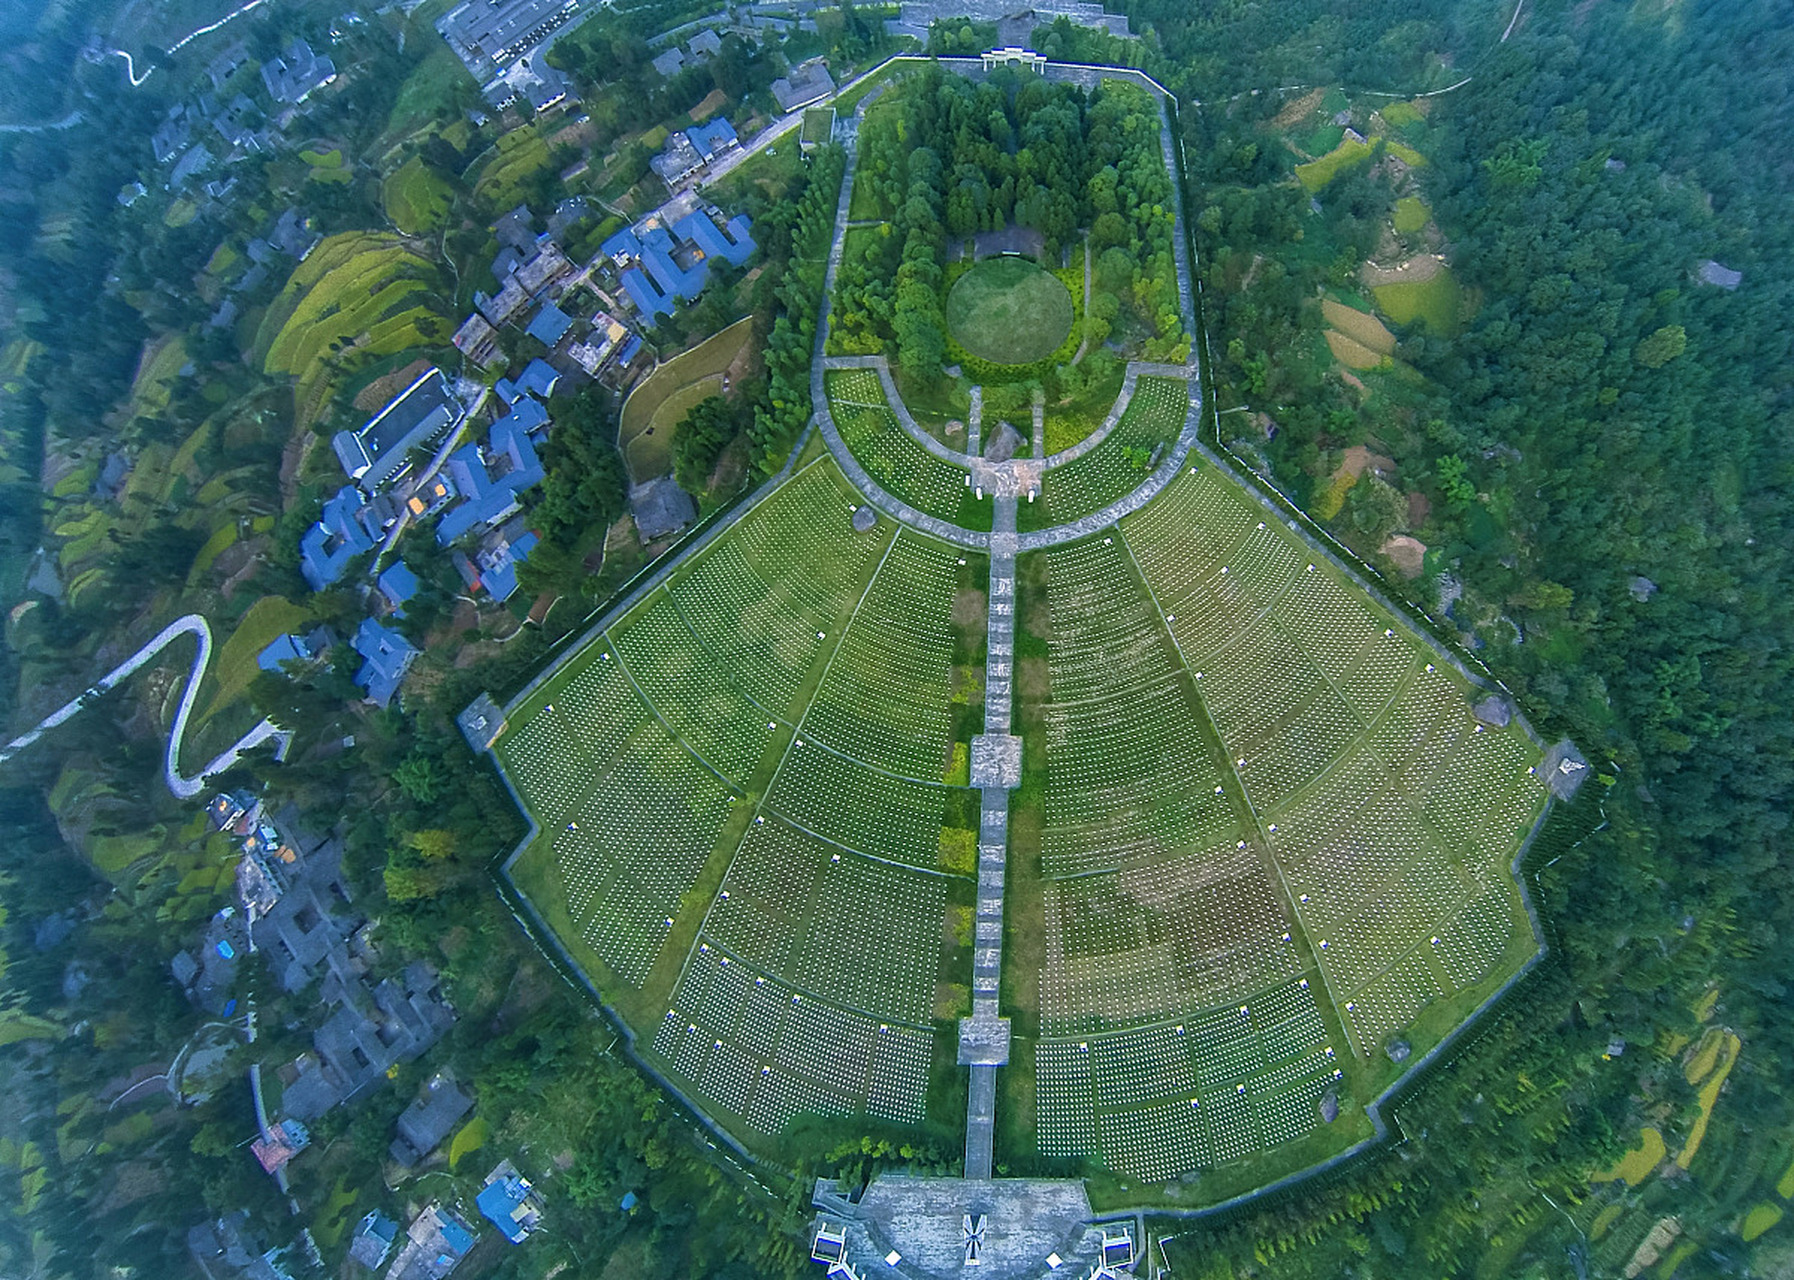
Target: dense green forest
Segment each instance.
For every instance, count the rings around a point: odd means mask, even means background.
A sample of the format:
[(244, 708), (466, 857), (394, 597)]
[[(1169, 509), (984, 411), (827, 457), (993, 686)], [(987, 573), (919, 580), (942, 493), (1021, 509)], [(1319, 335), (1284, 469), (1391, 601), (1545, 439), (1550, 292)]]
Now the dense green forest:
[(1157, 103), (1140, 88), (1106, 85), (1092, 94), (1007, 72), (979, 84), (932, 69), (898, 91), (896, 104), (869, 111), (860, 133), (856, 196), (872, 214), (889, 220), (889, 229), (843, 260), (833, 329), (844, 351), (875, 350), (889, 342), (905, 372), (917, 379), (937, 379), (947, 349), (942, 295), (949, 242), (1015, 224), (1040, 233), (1043, 260), (1053, 264), (1087, 240), (1098, 283), (1089, 310), (1101, 319), (1091, 344), (1100, 347), (1125, 304), (1155, 349), (1173, 350), (1182, 340), (1172, 248), (1171, 184), (1160, 155)]
[[(1572, 736), (1602, 774), (1543, 836), (1523, 868), (1547, 927), (1551, 955), (1445, 1062), (1389, 1107), (1395, 1142), (1324, 1177), (1213, 1219), (1161, 1221), (1174, 1274), (1201, 1277), (1620, 1276), (1654, 1227), (1674, 1221), (1645, 1276), (1777, 1275), (1794, 1268), (1779, 1182), (1794, 1156), (1790, 835), (1794, 381), (1789, 148), (1794, 31), (1781, 7), (1757, 2), (1446, 4), (1136, 2), (1131, 43), (1057, 22), (1035, 41), (1048, 54), (1141, 64), (1177, 94), (1212, 393), (1229, 443), (1430, 611), (1451, 587), (1451, 622), (1547, 734)], [(473, 85), (435, 93), (416, 69), (435, 9), (348, 42), (345, 86), (315, 127), (365, 167), (340, 184), (289, 162), (245, 167), (226, 211), (183, 221), (157, 200), (120, 202), (177, 87), (171, 72), (131, 91), (119, 68), (80, 62), (86, 20), (67, 5), (11, 54), (8, 85), (60, 84), (85, 114), (69, 130), (0, 135), (5, 392), (0, 398), (0, 597), (9, 609), (0, 700), (8, 712), (89, 678), (121, 645), (189, 607), (236, 622), (243, 598), (299, 595), (288, 548), (314, 516), (324, 482), (282, 455), (320, 432), (224, 331), (209, 329), (208, 258), (300, 202), (323, 234), (387, 227), (379, 178), (416, 156), (442, 175), (457, 214), (431, 230), (445, 315), (472, 290), (450, 265), (490, 258), (494, 195), (478, 183), (487, 136), (451, 133)], [(257, 680), (255, 703), (312, 725), (287, 765), (255, 760), (237, 778), (343, 822), (349, 879), (390, 956), (427, 955), (442, 969), (462, 1016), (444, 1049), (505, 1142), (553, 1179), (555, 1232), (492, 1273), (800, 1274), (804, 1182), (742, 1171), (628, 1063), (609, 1028), (518, 932), (487, 867), (520, 833), (508, 796), (452, 729), (451, 716), (478, 690), (516, 688), (544, 658), (545, 633), (474, 631), (465, 663), (434, 655), (402, 712), (350, 711), (344, 671), (296, 690)], [(254, 1129), (238, 1046), (207, 1099), (137, 1111), (107, 1105), (133, 1071), (162, 1067), (202, 1022), (166, 976), (169, 951), (191, 940), (189, 876), (211, 853), (190, 812), (156, 783), (174, 656), (4, 769), (0, 873), (0, 1272), (44, 1277), (178, 1275), (186, 1226), (238, 1205), (291, 1231), (287, 1208), (236, 1145)], [(897, 229), (876, 269), (842, 277), (848, 319), (926, 368), (945, 239), (1016, 218), (1063, 248), (1088, 230), (1112, 295), (1158, 337), (1169, 228), (1153, 213), (1156, 147), (1122, 96), (1029, 89), (1008, 97), (943, 77), (868, 116), (859, 161)], [(779, 465), (803, 426), (822, 266), (845, 158), (828, 148), (751, 210), (768, 269), (743, 289), (766, 351), (765, 380), (697, 416), (682, 464), (697, 475), (744, 429), (764, 470)], [(96, 589), (59, 603), (23, 585), (36, 547), (62, 547), (45, 459), (173, 448), (216, 419), (195, 450), (194, 476), (235, 475), (246, 529), (269, 521), (236, 603), (196, 565), (201, 482), (125, 502)], [(1347, 378), (1323, 358), (1321, 295), (1350, 297), (1402, 199), (1423, 199), (1463, 299), (1450, 324), (1397, 323), (1391, 363)], [(733, 45), (706, 73), (650, 81), (641, 34), (702, 12), (686, 3), (592, 21), (563, 58), (582, 84), (620, 86), (590, 104), (601, 146), (720, 87), (760, 93), (776, 67)], [(602, 439), (613, 404), (593, 395), (548, 460), (542, 587), (580, 579), (592, 525), (616, 513), (619, 479)], [(376, 1187), (392, 1117), (421, 1063), (377, 1102), (332, 1116), (292, 1175), (305, 1204), (327, 1204), (337, 1185)], [(1336, 93), (1355, 126), (1382, 114), (1363, 163), (1310, 191), (1278, 115), (1310, 89)], [(196, 371), (153, 408), (125, 412), (148, 342), (185, 334)], [(302, 1049), (313, 1001), (259, 991), (266, 1062)], [(1647, 1127), (1669, 1140), (1665, 1175), (1602, 1179)], [(883, 46), (876, 21), (845, 11), (812, 39), (864, 58)], [(904, 1154), (873, 1144), (819, 1153), (815, 1167), (859, 1176)], [(1696, 1060), (1724, 1029), (1743, 1044), (1715, 1104)], [(1346, 449), (1388, 457), (1388, 474), (1331, 503)], [(1398, 530), (1427, 545), (1423, 572), (1401, 578), (1380, 548)], [(314, 417), (327, 428), (353, 415), (347, 377)], [(312, 616), (352, 624), (356, 601), (325, 592)], [(503, 196), (554, 197), (558, 165)], [(1735, 291), (1699, 280), (1709, 258), (1743, 273)], [(1391, 165), (1392, 143), (1419, 149), (1424, 165)]]
[[(1186, 143), (1220, 405), (1270, 409), (1279, 429), (1269, 442), (1241, 416), (1220, 418), (1242, 447), (1268, 453), (1280, 486), (1318, 507), (1343, 448), (1367, 443), (1396, 462), (1395, 486), (1424, 492), (1432, 511), (1412, 528), (1430, 547), (1431, 571), (1408, 588), (1428, 608), (1441, 572), (1463, 588), (1452, 616), (1540, 723), (1606, 758), (1598, 829), (1578, 843), (1546, 840), (1527, 863), (1547, 919), (1553, 954), (1453, 1063), (1396, 1108), (1405, 1142), (1318, 1190), (1180, 1236), (1171, 1256), (1194, 1275), (1617, 1275), (1654, 1221), (1675, 1216), (1681, 1236), (1651, 1274), (1777, 1274), (1790, 1255), (1773, 1231), (1748, 1244), (1751, 1204), (1772, 1204), (1794, 1140), (1787, 1088), (1790, 889), (1786, 799), (1794, 766), (1787, 729), (1790, 439), (1789, 174), (1774, 158), (1794, 111), (1787, 80), (1788, 38), (1765, 5), (1720, 4), (1695, 16), (1675, 6), (1530, 6), (1511, 38), (1465, 60), (1470, 83), (1433, 101), (1419, 134), (1430, 163), (1411, 174), (1435, 214), (1472, 315), (1457, 333), (1413, 323), (1399, 332), (1400, 378), (1372, 374), (1368, 396), (1316, 366), (1317, 290), (1348, 287), (1396, 193), (1388, 166), (1372, 165), (1325, 188), (1312, 209), (1272, 121), (1292, 95), (1263, 95), (1188, 113)], [(1745, 1047), (1689, 1174), (1632, 1188), (1589, 1180), (1664, 1117), (1687, 1133), (1694, 1093), (1677, 1058), (1703, 1017), (1737, 1031)], [(1413, 65), (1376, 58), (1333, 69), (1350, 91), (1430, 88)], [(1166, 62), (1182, 70), (1206, 33), (1161, 26)], [(1383, 532), (1343, 511), (1339, 533), (1372, 557)], [(1736, 292), (1700, 282), (1696, 269), (1712, 258), (1744, 273)], [(1408, 29), (1414, 48), (1439, 48), (1449, 28)]]

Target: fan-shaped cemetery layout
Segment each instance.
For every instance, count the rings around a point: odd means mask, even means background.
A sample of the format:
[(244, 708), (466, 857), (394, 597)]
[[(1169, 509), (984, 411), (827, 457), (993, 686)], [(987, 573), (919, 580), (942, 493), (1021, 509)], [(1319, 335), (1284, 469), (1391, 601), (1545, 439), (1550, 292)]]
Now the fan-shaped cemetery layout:
[(1156, 498), (1097, 536), (1020, 558), (1018, 677), (1025, 769), (1013, 819), (1005, 1008), (1033, 1038), (1033, 1069), (1007, 1078), (999, 1155), (1086, 1159), (1123, 1178), (1160, 1181), (1205, 1170), (1203, 1200), (1247, 1190), (1344, 1149), (1371, 1133), (1362, 1107), (1404, 1069), (1397, 1064), (1439, 1042), (1518, 971), (1538, 945), (1509, 866), (1548, 799), (1537, 748), (1519, 724), (1485, 725), (1471, 713), (1472, 686), (1451, 665), (1214, 466), (1191, 460)]
[[(800, 472), (601, 634), (510, 714), (494, 750), (540, 830), (510, 872), (563, 947), (635, 1033), (645, 1059), (740, 1140), (769, 1147), (798, 1114), (925, 1122), (936, 1057), (952, 1062), (947, 1028), (967, 1008), (968, 947), (950, 925), (969, 914), (976, 795), (961, 784), (981, 673), (984, 558), (882, 522), (856, 532), (858, 497), (826, 458)], [(947, 1079), (934, 1103), (943, 1123), (956, 1124), (963, 1096)]]
[[(1071, 449), (979, 452), (978, 395), (972, 395), (963, 453), (918, 427), (882, 354), (829, 354), (831, 289), (824, 289), (811, 391), (826, 456), (798, 467), (681, 552), (505, 710), (476, 702), (462, 726), (494, 752), (536, 828), (506, 868), (539, 927), (628, 1028), (640, 1059), (748, 1153), (784, 1164), (841, 1138), (893, 1127), (965, 1144), (965, 1180), (886, 1179), (855, 1205), (820, 1187), (824, 1243), (861, 1262), (959, 1256), (961, 1216), (1040, 1213), (1042, 1235), (991, 1236), (987, 1274), (1046, 1274), (1052, 1239), (1062, 1262), (1108, 1257), (1080, 1188), (1066, 1199), (1040, 1178), (1082, 1177), (1096, 1205), (1198, 1208), (1251, 1192), (1349, 1151), (1375, 1136), (1374, 1100), (1504, 988), (1537, 953), (1538, 937), (1511, 869), (1548, 802), (1540, 746), (1501, 699), (1487, 700), (1460, 668), (1202, 447), (1198, 366), (1132, 361), (1108, 418)], [(850, 149), (829, 272), (840, 264), (854, 186), (856, 117), (837, 124)], [(1180, 224), (1170, 237), (1184, 333), (1195, 328)], [(1141, 77), (1047, 65), (1048, 78)], [(946, 1274), (916, 1261), (889, 1264), (903, 1275)]]

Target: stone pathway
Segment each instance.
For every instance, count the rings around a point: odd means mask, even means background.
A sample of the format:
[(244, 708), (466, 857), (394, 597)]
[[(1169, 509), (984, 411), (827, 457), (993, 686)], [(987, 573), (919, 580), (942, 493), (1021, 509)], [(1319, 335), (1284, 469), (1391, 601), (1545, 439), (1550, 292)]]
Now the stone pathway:
[(967, 453), (973, 456), (979, 456), (982, 452), (982, 386), (974, 385), (969, 390), (970, 405), (967, 428)]
[(1044, 425), (1044, 398), (1037, 393), (1034, 398), (1031, 406), (1032, 418), (1032, 447), (1033, 457), (1044, 461), (1046, 457)]
[(1021, 782), (1021, 739), (1011, 734), (1015, 604), (1016, 502), (1013, 496), (997, 498), (992, 532), (987, 622), (985, 732), (972, 740), (971, 783), (982, 791), (978, 852), (978, 878), (973, 971), (973, 1014), (960, 1022), (959, 1062), (970, 1067), (964, 1177), (983, 1181), (991, 1178), (994, 1145), (995, 1073), (1009, 1058), (1010, 1022), (999, 1013), (1009, 792)]
[(1198, 389), (1192, 385), (1185, 424), (1160, 465), (1139, 487), (1115, 503), (1081, 519), (1046, 529), (1018, 535), (1016, 541), (1018, 552), (1026, 552), (1059, 545), (1092, 535), (1144, 506), (1168, 485), (1199, 443), (1202, 400)]

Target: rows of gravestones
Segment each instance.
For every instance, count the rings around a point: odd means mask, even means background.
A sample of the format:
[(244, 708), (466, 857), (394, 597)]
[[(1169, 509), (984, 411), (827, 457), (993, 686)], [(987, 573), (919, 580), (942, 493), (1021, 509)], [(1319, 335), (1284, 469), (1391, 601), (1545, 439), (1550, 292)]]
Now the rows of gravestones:
[(805, 716), (805, 730), (850, 756), (883, 770), (921, 780), (941, 779), (953, 734), (953, 705), (947, 694), (953, 674), (952, 606), (964, 557), (914, 534), (900, 533), (882, 564)]
[(1140, 464), (1143, 453), (1148, 461), (1156, 446), (1177, 436), (1191, 408), (1188, 382), (1173, 378), (1147, 376), (1136, 379), (1134, 394), (1114, 429), (1097, 447), (1071, 461), (1045, 472), (1040, 493), (1049, 524), (1067, 523), (1098, 511), (1138, 488), (1147, 474)]
[[(904, 431), (873, 375), (863, 370), (831, 370), (826, 380), (830, 411), (842, 440), (873, 480), (897, 498), (925, 514), (949, 521), (958, 519), (970, 473), (935, 456)], [(862, 398), (876, 393), (876, 400)], [(871, 379), (871, 391), (863, 382)]]
[(1278, 855), (1300, 916), (1361, 1052), (1370, 1053), (1433, 998), (1480, 982), (1507, 948), (1489, 936), (1499, 920), (1510, 935), (1519, 927), (1510, 911), (1467, 916), (1466, 904), (1505, 884), (1505, 864), (1543, 801), (1544, 790), (1532, 768), (1538, 755), (1518, 729), (1495, 731), (1473, 721), (1464, 687), (1437, 666), (1392, 619), (1346, 593), (1299, 542), (1269, 521), (1214, 472), (1193, 467), (1125, 525), (1128, 539)]

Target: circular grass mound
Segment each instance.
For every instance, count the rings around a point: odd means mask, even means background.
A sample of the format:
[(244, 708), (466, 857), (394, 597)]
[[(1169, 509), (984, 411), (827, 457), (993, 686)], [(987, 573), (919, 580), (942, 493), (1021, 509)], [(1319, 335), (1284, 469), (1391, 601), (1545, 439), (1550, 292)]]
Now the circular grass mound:
[(1000, 365), (1022, 365), (1046, 358), (1066, 340), (1074, 320), (1074, 303), (1069, 291), (1059, 279), (1023, 257), (996, 257), (980, 261), (955, 282), (947, 298), (946, 323), (954, 339), (974, 356)]

